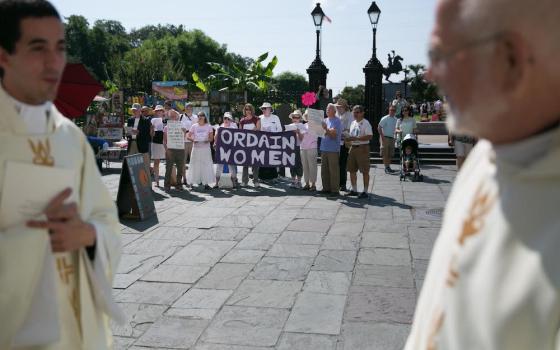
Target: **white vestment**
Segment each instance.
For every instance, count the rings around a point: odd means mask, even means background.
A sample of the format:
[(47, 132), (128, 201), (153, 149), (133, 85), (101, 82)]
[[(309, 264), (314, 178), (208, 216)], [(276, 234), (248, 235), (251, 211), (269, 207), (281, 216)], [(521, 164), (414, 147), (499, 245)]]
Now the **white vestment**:
[[(122, 321), (122, 314), (112, 299), (111, 286), (121, 253), (120, 229), (115, 205), (102, 181), (90, 146), (80, 129), (58, 112), (54, 106), (49, 107), (45, 133), (31, 132), (24, 120), (17, 112), (12, 99), (0, 87), (0, 195), (2, 191), (7, 163), (14, 162), (61, 168), (74, 169), (76, 187), (73, 195), (76, 200), (81, 218), (95, 227), (96, 239), (94, 259), (90, 259), (84, 248), (76, 252), (52, 253), (47, 230), (27, 228), (25, 223), (9, 224), (0, 220), (0, 349), (32, 349), (36, 350), (67, 349), (112, 349), (112, 338), (109, 326), (109, 317)], [(22, 194), (26, 189), (26, 183), (20, 183)]]
[(466, 161), (456, 180), (447, 204), (441, 231), (434, 248), (418, 303), (406, 350), (462, 349), (467, 350), (560, 350), (559, 326), (560, 321), (560, 128), (556, 129), (513, 145), (496, 147), (484, 140), (479, 142)]

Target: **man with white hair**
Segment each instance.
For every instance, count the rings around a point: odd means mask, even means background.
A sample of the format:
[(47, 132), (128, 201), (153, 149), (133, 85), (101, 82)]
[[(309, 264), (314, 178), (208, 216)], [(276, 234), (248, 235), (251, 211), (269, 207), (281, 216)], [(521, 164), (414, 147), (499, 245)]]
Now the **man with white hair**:
[(448, 202), (441, 232), (436, 243), (418, 303), (412, 329), (405, 349), (560, 349), (560, 258), (557, 250), (560, 245), (560, 218), (558, 211), (560, 192), (560, 99), (550, 99), (550, 91), (560, 91), (560, 67), (554, 58), (560, 56), (560, 3), (556, 0), (543, 0), (529, 4), (521, 0), (439, 0), (436, 22), (431, 38), (429, 79), (436, 83), (447, 97), (451, 107), (450, 128), (453, 132), (481, 138), (459, 173)]

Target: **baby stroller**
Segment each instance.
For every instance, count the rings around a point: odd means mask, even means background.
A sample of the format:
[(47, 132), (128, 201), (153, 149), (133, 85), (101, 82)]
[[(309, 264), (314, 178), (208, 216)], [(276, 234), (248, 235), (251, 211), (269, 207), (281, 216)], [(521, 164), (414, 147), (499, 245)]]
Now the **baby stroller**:
[(420, 160), (418, 156), (418, 142), (415, 135), (411, 134), (407, 134), (399, 145), (400, 161), (400, 181), (405, 181), (407, 176), (411, 176), (413, 182), (419, 181), (423, 181), (423, 175), (420, 174)]

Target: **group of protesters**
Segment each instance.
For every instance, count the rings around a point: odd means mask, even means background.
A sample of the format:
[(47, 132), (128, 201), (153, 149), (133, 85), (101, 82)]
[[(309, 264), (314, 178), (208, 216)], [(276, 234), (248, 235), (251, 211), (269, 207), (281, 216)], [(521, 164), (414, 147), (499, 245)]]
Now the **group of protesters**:
[[(345, 99), (338, 99), (336, 103), (329, 103), (326, 107), (321, 135), (308, 125), (308, 113), (295, 110), (289, 116), (292, 123), (283, 127), (279, 117), (273, 113), (273, 106), (266, 101), (259, 108), (262, 113), (258, 117), (255, 108), (251, 103), (244, 104), (242, 117), (237, 123), (230, 112), (225, 112), (222, 119), (224, 123), (212, 128), (204, 111), (193, 115), (193, 104), (185, 103), (183, 114), (174, 109), (172, 101), (167, 101), (162, 105), (155, 106), (153, 116), (150, 116), (151, 108), (135, 103), (131, 108), (133, 116), (129, 118), (126, 127), (129, 154), (142, 153), (146, 164), (153, 162), (153, 181), (156, 187), (161, 187), (159, 177), (161, 160), (165, 160), (165, 175), (163, 187), (166, 192), (170, 192), (172, 187), (180, 191), (188, 187), (201, 186), (205, 190), (222, 187), (223, 180), (230, 188), (248, 187), (251, 176), (254, 188), (259, 188), (262, 181), (276, 185), (280, 174), (285, 175), (288, 168), (291, 176), (290, 187), (310, 191), (317, 191), (318, 165), (318, 157), (320, 153), (322, 187), (319, 193), (332, 197), (340, 196), (343, 191), (346, 195), (368, 198), (369, 176), (369, 143), (373, 135), (371, 124), (365, 119), (363, 106), (357, 105), (351, 109)], [(237, 164), (219, 164), (219, 160), (213, 156), (216, 143), (216, 134), (219, 128), (238, 129), (279, 133), (289, 130), (295, 132), (295, 163), (286, 167), (260, 166), (254, 164), (242, 166), (241, 182), (238, 178)], [(170, 122), (179, 123), (184, 135), (184, 144), (180, 149), (168, 142), (168, 130)], [(362, 172), (364, 188), (359, 193), (357, 186), (357, 171)], [(351, 188), (346, 188), (347, 172), (350, 172)]]

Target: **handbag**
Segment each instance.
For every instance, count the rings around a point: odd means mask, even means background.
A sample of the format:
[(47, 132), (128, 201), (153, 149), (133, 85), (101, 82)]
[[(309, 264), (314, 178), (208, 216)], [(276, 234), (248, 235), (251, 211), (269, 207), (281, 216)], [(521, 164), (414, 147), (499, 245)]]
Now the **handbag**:
[(152, 141), (154, 143), (159, 144), (163, 144), (163, 131), (155, 131)]

